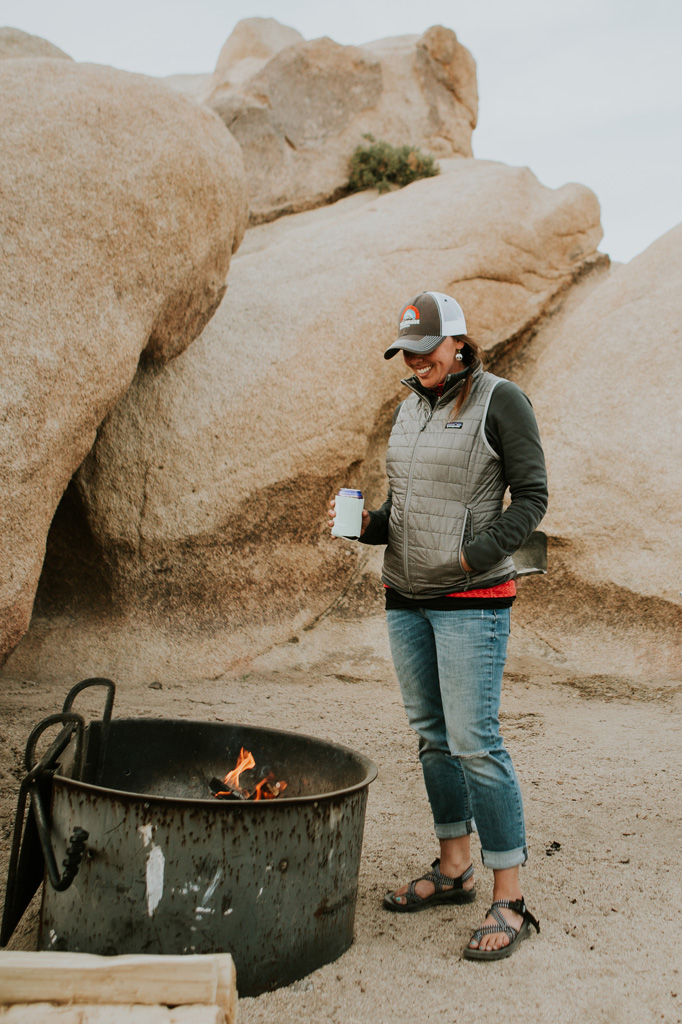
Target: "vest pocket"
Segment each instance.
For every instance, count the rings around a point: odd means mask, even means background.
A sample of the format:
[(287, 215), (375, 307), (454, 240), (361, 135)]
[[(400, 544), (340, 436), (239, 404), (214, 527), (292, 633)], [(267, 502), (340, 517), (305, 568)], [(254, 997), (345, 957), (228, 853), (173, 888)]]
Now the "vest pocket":
[(470, 508), (465, 506), (464, 518), (459, 545), (458, 556), (459, 565), (463, 572), (468, 573), (462, 564), (462, 556), (463, 546), (468, 542), (473, 539), (473, 516)]

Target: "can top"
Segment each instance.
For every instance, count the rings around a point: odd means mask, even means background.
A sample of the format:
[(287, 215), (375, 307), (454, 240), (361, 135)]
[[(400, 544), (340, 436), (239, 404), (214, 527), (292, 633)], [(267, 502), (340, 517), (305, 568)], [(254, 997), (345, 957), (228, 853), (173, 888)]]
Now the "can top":
[(362, 491), (354, 489), (346, 488), (341, 488), (338, 493), (338, 496), (341, 496), (357, 498), (362, 498), (363, 496)]

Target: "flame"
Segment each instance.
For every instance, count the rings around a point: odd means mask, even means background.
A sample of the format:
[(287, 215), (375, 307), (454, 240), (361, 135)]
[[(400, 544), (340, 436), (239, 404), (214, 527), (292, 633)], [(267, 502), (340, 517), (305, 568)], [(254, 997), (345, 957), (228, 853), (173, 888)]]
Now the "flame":
[(287, 787), (286, 780), (275, 781), (275, 773), (271, 771), (257, 783), (254, 789), (247, 790), (240, 785), (240, 777), (243, 772), (255, 767), (256, 763), (253, 754), (242, 747), (235, 768), (226, 775), (222, 781), (226, 787), (225, 791), (214, 788), (214, 796), (219, 797), (237, 796), (244, 800), (266, 800), (278, 798)]
[(262, 789), (274, 776), (272, 772), (271, 772), (257, 784), (254, 792), (253, 799), (256, 800), (267, 798), (262, 795)]
[(224, 777), (224, 782), (229, 786), (239, 789), (239, 778), (243, 771), (250, 769), (255, 767), (255, 759), (250, 751), (245, 751), (242, 746), (240, 754), (235, 768)]
[[(267, 799), (273, 799), (278, 797), (288, 784), (284, 781), (274, 782), (275, 776), (273, 771), (270, 771), (267, 776), (262, 779), (256, 786), (253, 797), (254, 800)], [(264, 786), (268, 786), (264, 794), (262, 791)]]

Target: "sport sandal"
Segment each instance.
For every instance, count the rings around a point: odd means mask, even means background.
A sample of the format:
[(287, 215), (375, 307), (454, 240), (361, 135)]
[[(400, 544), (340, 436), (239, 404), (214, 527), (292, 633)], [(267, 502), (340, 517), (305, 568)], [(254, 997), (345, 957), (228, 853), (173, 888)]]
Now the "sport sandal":
[[(460, 876), (453, 878), (442, 874), (439, 867), (441, 858), (437, 858), (431, 865), (431, 870), (419, 878), (410, 882), (406, 891), (399, 898), (406, 902), (398, 902), (395, 891), (387, 893), (383, 901), (384, 907), (390, 911), (403, 912), (415, 912), (439, 904), (463, 904), (473, 902), (476, 897), (475, 887), (469, 890), (463, 888), (463, 883), (473, 876), (474, 870), (471, 864)], [(435, 888), (434, 893), (426, 897), (419, 896), (415, 891), (417, 883), (423, 880), (431, 882)]]
[[(480, 942), (484, 935), (505, 932), (509, 938), (509, 943), (505, 946), (492, 950), (482, 950), (478, 948), (472, 948), (467, 945), (462, 954), (464, 958), (474, 960), (497, 960), (510, 956), (524, 939), (529, 938), (531, 934), (530, 926), (535, 927), (537, 933), (541, 932), (539, 922), (526, 907), (523, 897), (514, 901), (506, 900), (494, 901), (486, 916), (492, 916), (498, 923), (480, 927), (473, 932), (470, 941)], [(511, 925), (504, 917), (498, 908), (507, 908), (522, 916), (523, 920), (518, 930)]]

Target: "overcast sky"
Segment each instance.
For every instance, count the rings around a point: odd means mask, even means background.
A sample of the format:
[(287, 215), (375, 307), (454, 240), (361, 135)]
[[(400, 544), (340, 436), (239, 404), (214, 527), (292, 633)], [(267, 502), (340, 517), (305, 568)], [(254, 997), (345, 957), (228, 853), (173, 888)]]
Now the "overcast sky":
[(679, 0), (451, 0), (257, 0), (11, 0), (0, 0), (0, 22), (49, 39), (78, 61), (90, 61), (157, 76), (212, 71), (221, 48), (238, 19), (255, 16), (272, 17), (299, 30), (307, 39), (327, 35), (339, 42), (359, 44), (390, 35), (419, 33), (435, 23), (451, 27), (477, 60), (480, 101), (479, 126), (473, 136), (474, 156), (529, 166), (543, 183), (552, 187), (576, 180), (594, 189), (601, 203), (605, 237), (601, 247), (615, 260), (627, 261), (682, 219), (682, 4)]

